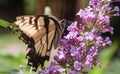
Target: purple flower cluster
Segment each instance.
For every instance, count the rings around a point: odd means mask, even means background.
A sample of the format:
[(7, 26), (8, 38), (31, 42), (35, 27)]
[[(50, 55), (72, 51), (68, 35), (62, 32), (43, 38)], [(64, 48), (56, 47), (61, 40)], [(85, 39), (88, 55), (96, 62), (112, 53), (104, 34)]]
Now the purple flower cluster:
[(59, 68), (54, 67), (56, 66), (55, 62), (51, 62), (50, 66), (47, 68), (43, 67), (42, 69), (43, 70), (38, 73), (41, 74), (59, 74), (64, 71), (65, 71), (65, 69), (61, 67)]
[[(114, 2), (111, 0), (90, 0), (89, 5), (88, 7), (84, 9), (80, 9), (78, 13), (75, 15), (78, 15), (82, 21), (82, 24), (78, 24), (77, 21), (74, 21), (67, 29), (69, 32), (66, 36), (65, 35), (63, 40), (62, 38), (60, 44), (62, 47), (58, 49), (58, 51), (57, 55), (55, 55), (54, 59), (55, 59), (54, 63), (50, 63), (52, 64), (47, 68), (43, 68), (42, 71), (39, 72), (39, 74), (63, 74), (61, 73), (68, 74), (79, 74), (79, 73), (83, 74), (87, 74), (86, 68), (87, 69), (91, 69), (92, 67), (97, 65), (97, 66), (101, 67), (102, 65), (102, 63), (97, 60), (98, 53), (98, 49), (101, 47), (106, 47), (107, 45), (111, 45), (112, 42), (111, 41), (109, 37), (104, 37), (104, 39), (101, 35), (104, 33), (108, 32), (112, 34), (113, 34), (113, 27), (110, 26), (110, 17), (113, 16), (119, 16), (119, 9), (117, 6), (113, 8), (108, 6), (111, 4), (109, 3)], [(119, 2), (120, 0), (113, 0)], [(115, 12), (114, 13), (114, 14), (111, 13)]]

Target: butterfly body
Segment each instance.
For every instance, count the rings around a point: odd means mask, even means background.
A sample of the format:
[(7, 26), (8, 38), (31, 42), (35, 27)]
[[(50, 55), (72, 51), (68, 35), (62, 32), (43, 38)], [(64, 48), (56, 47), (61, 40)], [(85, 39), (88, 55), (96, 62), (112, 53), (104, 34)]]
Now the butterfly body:
[(19, 37), (24, 43), (28, 45), (27, 51), (29, 52), (26, 55), (26, 56), (28, 60), (28, 65), (32, 66), (34, 71), (36, 71), (36, 69), (37, 69), (39, 65), (43, 66), (45, 60), (49, 60), (50, 54), (51, 48), (52, 50), (52, 46), (53, 44), (55, 49), (56, 48), (60, 40), (65, 28), (65, 21), (61, 21), (63, 22), (61, 24), (56, 18), (49, 16), (45, 15), (41, 15), (35, 16), (30, 15), (28, 16), (20, 16), (16, 18), (18, 20), (14, 22), (14, 23), (10, 25), (10, 29), (11, 28), (17, 27), (17, 30), (20, 31)]

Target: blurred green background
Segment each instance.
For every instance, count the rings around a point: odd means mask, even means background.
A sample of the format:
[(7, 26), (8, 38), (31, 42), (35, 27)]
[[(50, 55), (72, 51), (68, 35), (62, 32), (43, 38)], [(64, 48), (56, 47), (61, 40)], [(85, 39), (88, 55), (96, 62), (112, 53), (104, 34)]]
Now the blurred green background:
[[(5, 20), (11, 23), (15, 21), (16, 16), (22, 15), (26, 15), (30, 14), (34, 15), (43, 14), (45, 13), (45, 7), (48, 6), (51, 8), (51, 14), (55, 16), (59, 19), (66, 18), (64, 19), (71, 20), (71, 21), (77, 19), (77, 18), (75, 15), (76, 12), (78, 12), (79, 8), (87, 7), (85, 6), (88, 4), (88, 0), (0, 0), (0, 19), (1, 19)], [(27, 60), (25, 57), (26, 50), (25, 50), (27, 46), (21, 41), (17, 38), (17, 34), (6, 28), (0, 27), (0, 74), (29, 74), (30, 67), (27, 66)], [(98, 58), (100, 60), (103, 62), (103, 67), (99, 69), (98, 67), (93, 68), (92, 72), (91, 70), (90, 73), (91, 74), (120, 74), (120, 36), (120, 17), (112, 17), (111, 20), (111, 24), (114, 28), (114, 35), (106, 34), (102, 36), (110, 36), (113, 42), (112, 46), (107, 47), (104, 49), (100, 49), (100, 54)], [(113, 3), (110, 5), (114, 6), (118, 5), (120, 8), (120, 3)], [(36, 73), (31, 73), (34, 74), (38, 74)]]

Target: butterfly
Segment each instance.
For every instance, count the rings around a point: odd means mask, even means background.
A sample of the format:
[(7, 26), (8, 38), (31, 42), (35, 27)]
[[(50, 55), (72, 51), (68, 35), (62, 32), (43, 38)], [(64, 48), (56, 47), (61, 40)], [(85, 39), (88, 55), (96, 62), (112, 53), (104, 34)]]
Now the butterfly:
[(45, 60), (49, 60), (52, 47), (54, 44), (54, 48), (56, 49), (61, 38), (61, 36), (62, 36), (66, 26), (66, 20), (64, 19), (60, 21), (58, 21), (55, 17), (46, 15), (35, 15), (37, 16), (29, 15), (23, 15), (25, 16), (20, 16), (16, 17), (16, 21), (12, 23), (12, 24), (8, 27), (12, 29), (15, 28), (18, 33), (19, 31), (19, 39), (21, 39), (24, 43), (28, 45), (27, 48), (27, 52), (26, 56), (28, 60), (28, 65), (31, 66), (33, 71), (36, 71), (39, 65), (43, 66)]

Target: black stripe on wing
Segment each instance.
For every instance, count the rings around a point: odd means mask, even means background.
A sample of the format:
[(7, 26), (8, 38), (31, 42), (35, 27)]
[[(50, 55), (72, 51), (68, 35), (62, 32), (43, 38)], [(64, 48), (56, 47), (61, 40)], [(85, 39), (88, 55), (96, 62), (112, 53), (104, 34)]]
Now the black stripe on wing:
[(46, 37), (47, 47), (47, 51), (48, 49), (48, 39), (49, 27), (50, 20), (49, 19), (45, 17), (44, 20), (45, 25), (44, 26), (46, 29)]

